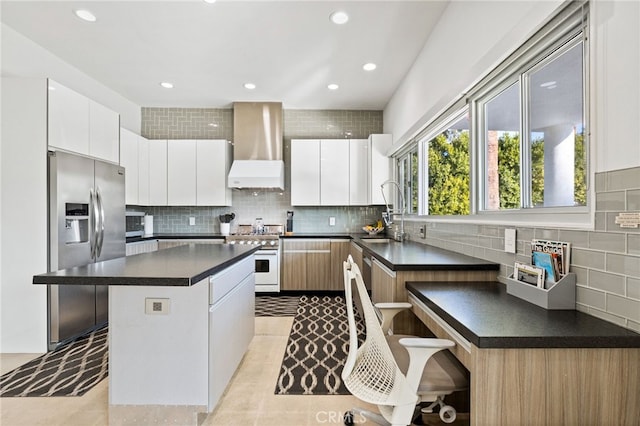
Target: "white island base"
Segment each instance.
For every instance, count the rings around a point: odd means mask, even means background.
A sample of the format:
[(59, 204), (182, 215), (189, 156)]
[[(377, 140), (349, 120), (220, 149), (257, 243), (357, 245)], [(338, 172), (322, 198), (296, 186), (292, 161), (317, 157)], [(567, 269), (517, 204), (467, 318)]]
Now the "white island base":
[(109, 286), (109, 393), (110, 415), (128, 422), (145, 419), (150, 421), (155, 417), (178, 420), (183, 424), (197, 424), (214, 409), (240, 362), (254, 335), (254, 312), (255, 296), (254, 257), (250, 256), (191, 286)]

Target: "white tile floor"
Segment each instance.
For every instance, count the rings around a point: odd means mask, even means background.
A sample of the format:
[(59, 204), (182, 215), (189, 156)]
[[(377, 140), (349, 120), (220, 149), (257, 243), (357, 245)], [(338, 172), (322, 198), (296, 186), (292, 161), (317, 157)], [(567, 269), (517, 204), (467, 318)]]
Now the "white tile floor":
[[(294, 317), (257, 317), (256, 322), (256, 333), (250, 347), (215, 411), (192, 421), (191, 424), (200, 424), (206, 426), (247, 426), (251, 425), (270, 426), (342, 425), (342, 413), (354, 406), (375, 410), (375, 408), (362, 403), (352, 396), (294, 396), (274, 394), (276, 382)], [(50, 426), (161, 425), (186, 425), (183, 414), (179, 408), (159, 410), (134, 407), (109, 411), (108, 403), (108, 380), (104, 380), (82, 397), (14, 398), (0, 398), (0, 426), (26, 426), (45, 425)], [(3, 374), (39, 355), (37, 354), (1, 354), (0, 359), (0, 369)], [(436, 419), (429, 418), (427, 424), (444, 425)], [(468, 424), (468, 416), (463, 416), (457, 424)], [(367, 422), (357, 425), (367, 426), (372, 424)]]
[[(309, 425), (331, 425), (342, 424), (342, 413), (355, 405), (362, 406), (353, 396), (291, 396), (274, 394), (276, 382), (292, 323), (294, 317), (258, 317), (256, 321), (256, 334), (242, 362), (215, 411), (201, 420), (203, 425), (209, 426), (256, 425), (300, 426)], [(115, 413), (108, 410), (108, 380), (104, 380), (82, 397), (16, 398), (0, 398), (0, 425), (5, 426), (60, 425), (71, 426), (92, 426), (129, 424), (144, 425), (180, 424), (173, 421), (178, 418), (148, 411), (143, 417), (138, 410), (132, 409), (129, 415), (120, 411)], [(5, 373), (38, 355), (25, 355), (3, 354), (1, 358), (1, 372)]]

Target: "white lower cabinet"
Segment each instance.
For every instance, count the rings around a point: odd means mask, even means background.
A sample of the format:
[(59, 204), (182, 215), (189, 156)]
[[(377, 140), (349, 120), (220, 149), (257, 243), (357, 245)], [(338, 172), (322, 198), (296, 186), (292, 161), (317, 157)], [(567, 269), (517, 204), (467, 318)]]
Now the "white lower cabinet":
[(132, 242), (126, 244), (126, 256), (157, 251), (158, 249), (158, 240), (146, 240), (144, 241)]

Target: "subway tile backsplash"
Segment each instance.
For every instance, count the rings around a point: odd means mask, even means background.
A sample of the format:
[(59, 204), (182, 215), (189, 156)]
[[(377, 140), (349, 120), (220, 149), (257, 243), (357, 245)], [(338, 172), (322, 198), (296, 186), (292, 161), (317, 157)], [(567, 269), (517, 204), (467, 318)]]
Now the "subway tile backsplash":
[[(251, 224), (258, 217), (262, 218), (265, 224), (285, 224), (287, 211), (294, 210), (294, 232), (302, 233), (313, 232), (360, 232), (362, 226), (381, 219), (382, 207), (291, 207), (290, 202), (290, 139), (332, 139), (341, 138), (366, 139), (369, 135), (382, 133), (382, 111), (332, 110), (285, 110), (283, 112), (283, 124), (285, 175), (285, 190), (260, 189), (256, 190), (243, 189), (233, 191), (233, 207), (129, 207), (144, 211), (154, 216), (154, 233), (219, 233), (218, 215), (233, 212), (237, 215), (231, 226), (232, 233), (239, 224)], [(233, 109), (195, 108), (142, 108), (142, 136), (151, 139), (222, 139), (233, 140)], [(329, 217), (336, 217), (336, 226), (329, 226)], [(189, 217), (195, 217), (195, 225), (189, 225)]]
[[(596, 194), (595, 231), (588, 231), (557, 228), (517, 227), (517, 254), (509, 254), (502, 251), (505, 226), (485, 225), (452, 224), (416, 221), (405, 227), (413, 240), (501, 263), (500, 277), (504, 278), (513, 272), (513, 262), (517, 261), (529, 263), (531, 248), (530, 242), (534, 237), (572, 242), (571, 271), (576, 273), (577, 281), (576, 299), (577, 309), (603, 319), (640, 332), (640, 228), (622, 228), (615, 223), (615, 217), (621, 212), (639, 212), (638, 197), (640, 190), (640, 167), (600, 173), (595, 175)], [(420, 239), (419, 231), (420, 226), (427, 226), (427, 239)]]

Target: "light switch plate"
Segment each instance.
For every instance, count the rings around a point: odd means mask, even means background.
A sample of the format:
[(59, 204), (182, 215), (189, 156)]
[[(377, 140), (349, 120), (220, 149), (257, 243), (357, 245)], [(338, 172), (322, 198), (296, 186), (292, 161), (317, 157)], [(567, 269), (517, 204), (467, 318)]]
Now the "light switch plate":
[(145, 314), (154, 315), (168, 315), (170, 306), (170, 299), (166, 298), (145, 298)]
[(516, 229), (510, 228), (506, 229), (505, 228), (504, 239), (504, 251), (510, 253), (516, 253)]

